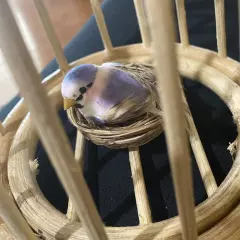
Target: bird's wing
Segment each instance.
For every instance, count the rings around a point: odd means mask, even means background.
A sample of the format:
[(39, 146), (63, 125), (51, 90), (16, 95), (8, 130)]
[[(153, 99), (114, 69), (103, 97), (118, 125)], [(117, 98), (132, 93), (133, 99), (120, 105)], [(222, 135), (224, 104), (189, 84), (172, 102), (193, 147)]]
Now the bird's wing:
[(120, 122), (122, 118), (125, 114), (133, 111), (131, 111), (136, 105), (136, 101), (134, 101), (134, 98), (129, 98), (131, 97), (124, 99), (122, 99), (124, 100), (120, 103), (114, 106), (107, 111), (102, 115), (102, 117), (105, 121), (110, 122), (116, 121), (117, 118)]
[(148, 105), (149, 105), (147, 101), (140, 101), (141, 99), (137, 96), (133, 94), (125, 98), (119, 103), (115, 105), (107, 111), (101, 116), (104, 121), (110, 123), (119, 123), (124, 122), (140, 115), (148, 111)]

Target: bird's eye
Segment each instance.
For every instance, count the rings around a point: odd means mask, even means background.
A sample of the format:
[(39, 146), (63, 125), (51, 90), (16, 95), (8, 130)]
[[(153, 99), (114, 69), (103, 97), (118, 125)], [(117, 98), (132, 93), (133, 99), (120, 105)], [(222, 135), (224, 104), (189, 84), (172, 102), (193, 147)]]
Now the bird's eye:
[(82, 87), (79, 89), (80, 93), (84, 94), (87, 90), (85, 87)]

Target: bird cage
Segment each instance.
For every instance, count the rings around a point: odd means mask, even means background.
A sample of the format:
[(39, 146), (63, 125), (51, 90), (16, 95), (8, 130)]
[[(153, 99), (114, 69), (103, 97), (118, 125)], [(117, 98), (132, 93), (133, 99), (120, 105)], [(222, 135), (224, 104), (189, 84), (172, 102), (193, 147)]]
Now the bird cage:
[[(141, 0), (134, 1), (143, 43), (117, 47), (113, 47), (99, 2), (95, 0), (91, 0), (92, 7), (105, 49), (71, 63), (67, 62), (53, 28), (51, 21), (41, 0), (33, 0), (54, 51), (60, 68), (42, 82), (31, 59), (10, 8), (6, 0), (1, 0), (0, 5), (0, 45), (23, 98), (14, 108), (1, 125), (1, 155), (0, 214), (2, 221), (0, 228), (1, 239), (90, 239), (94, 240), (117, 239), (135, 240), (166, 239), (202, 239), (235, 240), (240, 239), (240, 183), (240, 158), (237, 149), (232, 168), (222, 183), (218, 188), (210, 167), (191, 114), (184, 115), (184, 103), (188, 106), (182, 95), (180, 76), (185, 76), (195, 81), (199, 81), (213, 91), (223, 100), (230, 110), (238, 129), (240, 122), (239, 110), (240, 102), (240, 89), (237, 83), (240, 79), (239, 63), (227, 57), (226, 46), (224, 6), (224, 0), (215, 0), (218, 52), (196, 47), (189, 44), (184, 0), (176, 0), (177, 15), (181, 42), (176, 44), (173, 22), (172, 1), (146, 0), (148, 21)], [(179, 216), (160, 222), (153, 223), (141, 164), (139, 150), (137, 145), (129, 147), (129, 158), (139, 219), (139, 226), (119, 227), (105, 227), (101, 219), (85, 181), (81, 168), (84, 143), (84, 135), (78, 130), (76, 145), (75, 158), (56, 111), (63, 106), (60, 91), (61, 81), (68, 70), (83, 63), (101, 64), (108, 61), (145, 62), (153, 61), (157, 74), (159, 95), (163, 110), (163, 119)], [(69, 199), (67, 215), (60, 213), (46, 200), (36, 181), (37, 162), (33, 160), (39, 136), (46, 150)], [(204, 202), (195, 207), (194, 202), (190, 156), (187, 136), (193, 150), (208, 197)], [(188, 136), (185, 130), (186, 120), (188, 128)]]

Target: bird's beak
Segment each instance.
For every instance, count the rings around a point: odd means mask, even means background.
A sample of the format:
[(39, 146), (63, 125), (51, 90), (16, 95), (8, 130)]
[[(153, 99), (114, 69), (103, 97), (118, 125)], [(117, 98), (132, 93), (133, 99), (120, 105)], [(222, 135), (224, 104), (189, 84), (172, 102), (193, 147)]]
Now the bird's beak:
[(73, 106), (77, 104), (77, 102), (75, 100), (71, 99), (64, 98), (64, 110), (66, 110)]

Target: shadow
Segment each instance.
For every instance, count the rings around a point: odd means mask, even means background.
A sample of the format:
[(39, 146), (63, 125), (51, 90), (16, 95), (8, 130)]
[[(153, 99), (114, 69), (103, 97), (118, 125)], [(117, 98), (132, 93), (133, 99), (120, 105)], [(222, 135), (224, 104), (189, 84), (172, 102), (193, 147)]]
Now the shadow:
[(36, 157), (38, 158), (39, 168), (39, 174), (37, 174), (36, 179), (38, 183), (39, 187), (44, 195), (51, 204), (57, 209), (63, 213), (66, 213), (67, 210), (68, 198), (66, 194), (60, 181), (59, 180), (55, 170), (50, 162), (46, 153), (43, 149), (41, 144), (40, 141), (37, 148)]
[[(162, 195), (160, 182), (159, 179), (160, 177), (163, 178), (168, 174), (170, 170), (169, 166), (170, 165), (165, 163), (160, 169), (160, 171), (157, 171), (157, 170), (152, 157), (149, 153), (154, 147), (154, 146), (158, 145), (160, 149), (159, 150), (163, 153), (167, 151), (165, 141), (164, 134), (162, 134), (156, 139), (151, 142), (151, 143), (141, 147), (140, 150), (141, 160), (144, 177), (145, 183), (152, 214), (152, 220), (155, 222), (164, 220), (168, 218), (168, 212), (166, 208), (164, 199)], [(161, 159), (158, 160), (161, 161)]]
[(85, 148), (85, 154), (86, 152), (84, 163), (84, 176), (89, 188), (96, 205), (99, 210), (99, 193), (98, 174), (98, 149), (96, 145), (89, 141), (88, 141)]
[(116, 154), (117, 156), (119, 152), (122, 152), (127, 150), (125, 149), (117, 149), (119, 150), (113, 149), (108, 149), (108, 152), (106, 153), (105, 154), (103, 157), (102, 156), (100, 161), (98, 161), (98, 170), (102, 169), (107, 163), (116, 157)]
[[(196, 207), (198, 205), (208, 198), (206, 190), (200, 173), (195, 157), (193, 152), (191, 148), (190, 151), (192, 160), (191, 165), (192, 163), (192, 171), (193, 189), (195, 204)], [(176, 212), (177, 214), (177, 210), (176, 208)], [(174, 215), (175, 216), (178, 214)]]
[[(139, 223), (134, 193), (133, 184), (130, 168), (129, 159), (129, 154), (127, 149), (114, 150), (103, 147), (99, 147), (99, 162), (101, 167), (99, 170), (99, 180), (100, 202), (99, 204), (100, 208), (100, 213), (105, 222), (107, 226), (133, 226)], [(105, 161), (107, 157), (111, 157), (114, 156), (110, 161)], [(102, 165), (103, 161), (106, 164)]]
[(132, 209), (132, 207), (136, 205), (135, 197), (134, 193), (131, 193), (129, 196), (124, 199), (121, 204), (120, 204), (113, 210), (103, 218), (103, 222), (104, 222), (106, 226), (115, 226), (118, 224), (119, 218), (121, 218), (124, 213), (127, 212)]

